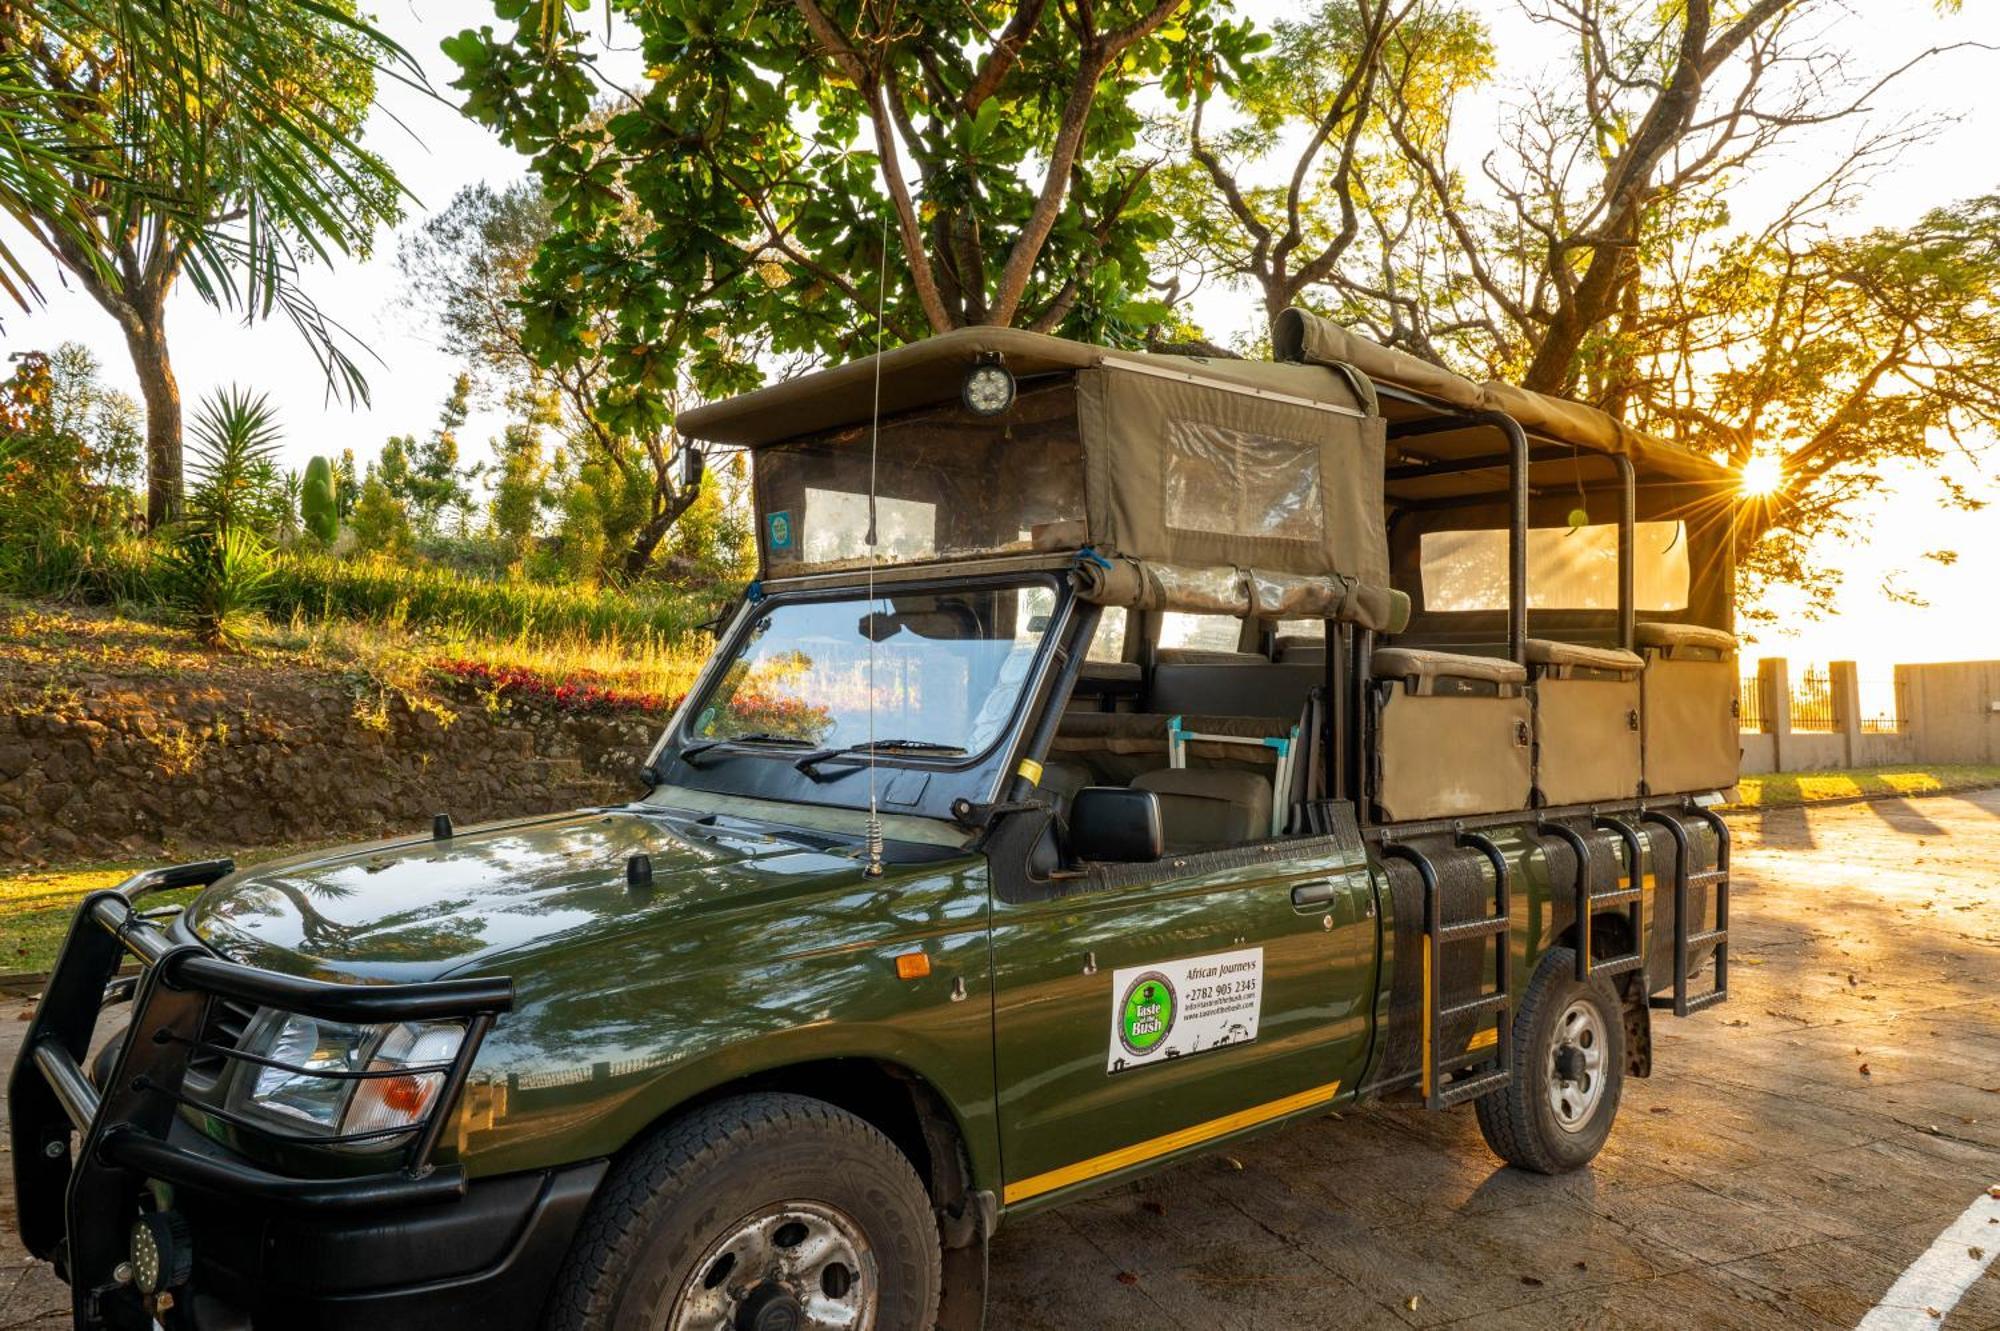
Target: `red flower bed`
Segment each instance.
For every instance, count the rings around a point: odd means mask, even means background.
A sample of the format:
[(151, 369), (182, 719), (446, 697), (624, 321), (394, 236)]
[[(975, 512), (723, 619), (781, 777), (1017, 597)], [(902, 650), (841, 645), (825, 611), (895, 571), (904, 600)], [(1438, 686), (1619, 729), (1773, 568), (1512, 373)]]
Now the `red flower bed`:
[(612, 687), (590, 672), (578, 672), (560, 682), (517, 667), (494, 667), (481, 662), (454, 660), (435, 663), (438, 670), (448, 676), (497, 691), (503, 691), (545, 702), (567, 713), (597, 715), (631, 711), (662, 714), (677, 706), (681, 698)]

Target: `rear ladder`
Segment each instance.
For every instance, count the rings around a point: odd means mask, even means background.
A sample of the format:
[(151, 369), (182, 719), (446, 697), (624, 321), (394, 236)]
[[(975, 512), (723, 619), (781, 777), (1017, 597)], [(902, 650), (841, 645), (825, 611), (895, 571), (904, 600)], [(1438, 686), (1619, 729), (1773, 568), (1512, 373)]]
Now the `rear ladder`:
[[(1730, 837), (1726, 824), (1717, 814), (1689, 799), (1680, 811), (1706, 822), (1716, 836), (1716, 865), (1707, 871), (1691, 871), (1694, 840), (1682, 819), (1652, 809), (1642, 812), (1643, 820), (1665, 827), (1677, 845), (1674, 885), (1674, 969), (1672, 998), (1649, 998), (1653, 1008), (1669, 1008), (1681, 1018), (1727, 1000), (1728, 901), (1730, 880)], [(1693, 949), (1709, 943), (1714, 943), (1714, 988), (1692, 996), (1688, 991), (1688, 960)], [(1714, 886), (1714, 927), (1694, 931), (1690, 902), (1691, 888), (1700, 885)]]
[[(1511, 1024), (1511, 872), (1503, 852), (1487, 835), (1461, 829), (1456, 834), (1456, 845), (1478, 849), (1495, 868), (1494, 915), (1444, 923), (1442, 896), (1435, 866), (1414, 846), (1384, 840), (1380, 852), (1412, 863), (1419, 875), (1424, 891), (1423, 965), (1422, 1094), (1426, 1108), (1443, 1109), (1497, 1090), (1510, 1082)], [(1444, 1000), (1444, 945), (1489, 937), (1495, 938), (1495, 988), (1452, 1003)], [(1445, 1029), (1455, 1019), (1486, 1012), (1493, 1013), (1493, 1028), (1477, 1030), (1464, 1051), (1448, 1056), (1441, 1053)], [(1445, 1077), (1490, 1061), (1494, 1066), (1446, 1084)]]

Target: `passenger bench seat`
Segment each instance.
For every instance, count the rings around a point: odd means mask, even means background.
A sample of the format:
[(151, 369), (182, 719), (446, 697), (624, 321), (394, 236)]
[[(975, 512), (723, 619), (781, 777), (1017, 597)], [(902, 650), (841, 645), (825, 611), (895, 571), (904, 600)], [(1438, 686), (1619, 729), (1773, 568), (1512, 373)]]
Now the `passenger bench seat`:
[(1561, 806), (1637, 796), (1641, 777), (1640, 688), (1641, 657), (1624, 650), (1540, 639), (1528, 639), (1525, 650), (1534, 679), (1534, 704), (1537, 745), (1535, 783), (1545, 805)]
[(1375, 801), (1384, 820), (1395, 823), (1529, 808), (1532, 788), (1531, 751), (1532, 720), (1524, 667), (1508, 659), (1399, 647), (1374, 650), (1370, 670), (1379, 685), (1375, 702)]

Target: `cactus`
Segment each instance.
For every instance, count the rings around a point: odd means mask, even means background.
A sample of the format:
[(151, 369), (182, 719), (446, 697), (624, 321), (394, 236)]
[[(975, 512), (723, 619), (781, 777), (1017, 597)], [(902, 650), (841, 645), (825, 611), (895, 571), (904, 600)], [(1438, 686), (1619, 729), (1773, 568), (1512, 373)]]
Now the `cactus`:
[(337, 536), (339, 523), (336, 480), (332, 464), (327, 457), (315, 456), (307, 464), (300, 500), (301, 513), (306, 529), (323, 544), (331, 545)]

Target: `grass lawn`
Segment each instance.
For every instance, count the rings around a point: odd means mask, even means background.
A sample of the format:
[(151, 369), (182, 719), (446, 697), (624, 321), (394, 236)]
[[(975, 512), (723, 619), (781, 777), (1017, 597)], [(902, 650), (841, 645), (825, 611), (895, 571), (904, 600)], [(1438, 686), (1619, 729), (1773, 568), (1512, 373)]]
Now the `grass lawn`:
[[(165, 858), (146, 861), (118, 861), (60, 868), (36, 869), (0, 868), (0, 973), (46, 972), (50, 969), (83, 895), (114, 886), (142, 869), (171, 861)], [(253, 864), (292, 854), (310, 847), (291, 845), (258, 849), (234, 856), (239, 864)], [(199, 889), (151, 894), (143, 899), (146, 907), (190, 902)]]
[(2000, 765), (1941, 765), (1933, 766), (1898, 766), (1840, 771), (1822, 771), (1744, 776), (1739, 783), (1740, 808), (1768, 808), (1866, 796), (1909, 796), (2000, 786)]

